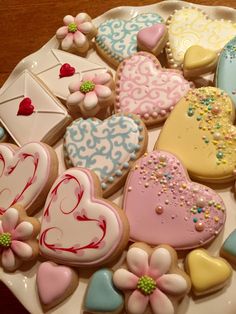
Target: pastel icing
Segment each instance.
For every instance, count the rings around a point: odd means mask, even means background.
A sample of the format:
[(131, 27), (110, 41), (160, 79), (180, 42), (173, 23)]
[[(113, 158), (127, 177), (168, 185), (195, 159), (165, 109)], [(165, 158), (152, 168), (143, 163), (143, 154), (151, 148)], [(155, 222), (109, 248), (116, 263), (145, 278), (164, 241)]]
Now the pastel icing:
[(197, 45), (194, 45), (187, 49), (187, 50), (184, 56), (184, 68), (191, 70), (201, 68), (209, 65), (215, 62), (218, 58), (216, 52), (209, 49), (207, 49)]
[(175, 105), (190, 89), (192, 85), (183, 77), (182, 72), (169, 69), (163, 69), (156, 57), (151, 54), (144, 52), (139, 52), (126, 59), (119, 67), (117, 74), (116, 102), (115, 107), (117, 112), (131, 112), (140, 116), (145, 120), (151, 118), (155, 120), (163, 120), (168, 115)]
[(236, 130), (233, 124), (235, 114), (233, 105), (229, 96), (224, 92), (214, 87), (203, 87), (191, 91), (186, 94), (175, 107), (165, 124), (156, 143), (155, 148), (166, 150), (175, 154), (181, 159), (191, 176), (199, 180), (218, 183), (231, 181), (235, 179), (236, 159), (235, 143)]
[(157, 23), (163, 23), (163, 18), (159, 14), (153, 13), (144, 13), (138, 15), (130, 20), (114, 19), (110, 19), (100, 24), (98, 28), (98, 33), (95, 39), (98, 46), (106, 54), (113, 59), (115, 59), (118, 63), (122, 61), (126, 58), (137, 52), (137, 33), (142, 29), (153, 25)]
[(41, 143), (34, 142), (24, 145), (21, 149), (13, 145), (0, 144), (0, 216), (10, 207), (19, 202), (26, 210), (36, 211), (43, 203), (45, 199), (44, 195), (49, 191), (51, 185), (57, 174), (57, 158), (55, 152), (51, 150), (45, 145)]
[(175, 156), (170, 153), (162, 151), (153, 151), (139, 159), (129, 174), (125, 185), (123, 207), (129, 221), (130, 227), (130, 236), (131, 240), (145, 242), (151, 245), (157, 245), (163, 243), (170, 245), (176, 249), (183, 250), (201, 246), (214, 239), (224, 226), (226, 215), (226, 209), (222, 200), (215, 191), (203, 185), (190, 181), (186, 170), (179, 160)]
[(236, 60), (236, 37), (233, 38), (233, 39), (226, 44), (220, 55), (217, 68), (216, 77), (216, 86), (228, 93), (228, 94), (231, 98), (235, 106), (236, 106), (236, 82), (235, 78)]
[(184, 7), (184, 8), (177, 10), (171, 15), (167, 21), (169, 40), (169, 42), (166, 49), (170, 65), (174, 67), (179, 67), (183, 62), (185, 53), (190, 46), (198, 45), (216, 52), (219, 53), (230, 39), (236, 35), (236, 24), (226, 20), (215, 20), (211, 19), (202, 11), (194, 7)]
[(137, 35), (137, 39), (139, 43), (140, 43), (147, 48), (151, 50), (155, 48), (158, 43), (162, 38), (166, 31), (166, 25), (164, 24), (158, 23), (160, 24), (155, 24), (149, 27), (144, 28), (139, 31)]
[(71, 168), (60, 175), (52, 187), (49, 193), (45, 204), (43, 213), (41, 231), (39, 239), (40, 250), (42, 255), (63, 264), (77, 266), (95, 266), (107, 262), (107, 259), (116, 254), (127, 237), (127, 232), (116, 208), (111, 203), (96, 197), (99, 190), (95, 186), (93, 177), (89, 170), (81, 168)]
[(68, 127), (64, 137), (64, 153), (71, 166), (82, 167), (88, 168), (94, 171), (100, 180), (103, 190), (105, 190), (113, 183), (116, 178), (120, 178), (130, 167), (130, 165), (137, 157), (145, 144), (144, 141), (144, 127), (141, 122), (137, 117), (124, 115), (114, 115), (103, 121), (96, 119), (80, 119), (76, 120)]
[(5, 138), (6, 134), (5, 129), (4, 128), (0, 126), (0, 142)]
[(84, 303), (84, 306), (87, 311), (97, 312), (101, 313), (114, 312), (123, 306), (124, 300), (122, 295), (115, 287), (112, 280), (113, 272), (108, 269), (103, 268), (99, 270), (94, 273), (89, 282)]
[(236, 256), (236, 228), (227, 238), (223, 244), (223, 247), (222, 247), (225, 252), (233, 256)]

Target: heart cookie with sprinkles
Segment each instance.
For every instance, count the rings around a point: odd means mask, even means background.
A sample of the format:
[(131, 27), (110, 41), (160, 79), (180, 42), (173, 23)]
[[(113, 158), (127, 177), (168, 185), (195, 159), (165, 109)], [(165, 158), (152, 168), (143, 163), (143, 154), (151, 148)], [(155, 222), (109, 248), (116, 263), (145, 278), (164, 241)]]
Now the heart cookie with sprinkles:
[(226, 218), (225, 206), (219, 195), (213, 190), (203, 185), (190, 181), (189, 177), (185, 168), (175, 155), (164, 151), (155, 151), (146, 154), (138, 160), (128, 176), (124, 192), (124, 199), (123, 206), (130, 224), (130, 236), (132, 241), (141, 241), (154, 246), (162, 243), (166, 243), (179, 250), (185, 250), (204, 245), (213, 240), (222, 229)]
[(229, 96), (224, 92), (219, 89), (212, 87), (202, 87), (202, 88), (191, 90), (185, 97), (181, 99), (172, 112), (161, 131), (160, 135), (155, 146), (156, 149), (166, 150), (175, 154), (180, 158), (192, 177), (202, 181), (217, 183), (229, 182), (234, 180), (236, 176), (236, 129), (233, 124), (235, 116), (235, 109)]
[(100, 24), (98, 28), (98, 33), (95, 39), (97, 49), (100, 54), (109, 62), (116, 66), (122, 61), (126, 58), (137, 52), (137, 35), (140, 30), (144, 28), (149, 27), (155, 24), (164, 22), (163, 18), (157, 13), (144, 13), (138, 15), (130, 20), (114, 19), (110, 19)]
[(115, 110), (118, 112), (130, 112), (139, 115), (143, 120), (146, 125), (152, 125), (160, 122), (166, 119), (170, 112), (178, 101), (189, 91), (193, 84), (184, 79), (182, 72), (172, 69), (163, 69), (157, 58), (151, 54), (146, 52), (139, 52), (124, 60), (117, 69), (116, 86), (116, 95)]
[(183, 62), (185, 53), (189, 47), (196, 45), (201, 46), (204, 48), (209, 49), (218, 53), (222, 50), (225, 44), (236, 35), (236, 23), (231, 23), (231, 21), (223, 20), (215, 20), (211, 19), (202, 11), (194, 7), (184, 7), (184, 8), (177, 10), (168, 18), (167, 22), (169, 41), (166, 46), (166, 50), (170, 66), (175, 68), (181, 66)]
[(85, 120), (81, 118), (76, 120), (68, 127), (64, 137), (64, 154), (67, 167), (84, 167), (93, 170), (97, 175), (100, 181), (103, 192), (103, 196), (107, 197), (122, 187), (129, 171), (136, 159), (143, 155), (147, 147), (147, 140), (148, 136), (146, 128), (141, 119), (132, 114), (116, 114), (103, 121), (94, 118)]

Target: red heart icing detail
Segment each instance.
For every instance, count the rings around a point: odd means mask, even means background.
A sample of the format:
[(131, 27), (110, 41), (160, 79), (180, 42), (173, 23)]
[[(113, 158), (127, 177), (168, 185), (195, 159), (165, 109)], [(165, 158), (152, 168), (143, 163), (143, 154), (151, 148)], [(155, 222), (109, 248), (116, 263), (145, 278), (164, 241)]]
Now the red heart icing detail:
[(140, 43), (147, 48), (151, 50), (151, 49), (155, 48), (158, 43), (165, 33), (166, 28), (165, 24), (158, 23), (140, 30), (138, 33), (137, 38)]
[(30, 98), (27, 97), (25, 98), (20, 102), (19, 107), (17, 114), (18, 115), (22, 115), (27, 116), (31, 115), (34, 111), (34, 105), (33, 107), (32, 102)]
[(220, 231), (223, 228), (226, 216), (224, 203), (218, 194), (213, 190), (203, 185), (190, 181), (189, 177), (186, 170), (175, 156), (169, 153), (162, 151), (153, 151), (146, 156), (139, 159), (134, 169), (130, 172), (126, 183), (123, 207), (127, 215), (130, 225), (130, 236), (133, 241), (142, 241), (154, 246), (164, 243), (168, 244), (177, 249), (188, 249), (204, 245), (213, 239)]
[(59, 73), (60, 78), (66, 77), (73, 76), (75, 72), (75, 68), (70, 65), (71, 64), (66, 63), (62, 65), (60, 69), (60, 75)]
[(57, 158), (55, 152), (46, 145), (41, 143), (33, 142), (23, 146), (19, 149), (17, 146), (4, 144), (0, 144), (0, 215), (4, 213), (6, 209), (12, 206), (16, 203), (20, 203), (28, 212), (34, 211), (41, 207), (51, 186), (57, 175)]
[(95, 192), (101, 194), (94, 182), (94, 176), (88, 169), (82, 168), (71, 168), (58, 177), (51, 189), (48, 195), (45, 205), (43, 214), (39, 244), (41, 253), (45, 256), (59, 262), (59, 263), (76, 266), (82, 266), (87, 265), (92, 266), (99, 265), (108, 261), (110, 257), (119, 254), (125, 238), (128, 242), (127, 231), (122, 222), (125, 217), (121, 220), (122, 211), (117, 211), (115, 205), (102, 199), (95, 195)]

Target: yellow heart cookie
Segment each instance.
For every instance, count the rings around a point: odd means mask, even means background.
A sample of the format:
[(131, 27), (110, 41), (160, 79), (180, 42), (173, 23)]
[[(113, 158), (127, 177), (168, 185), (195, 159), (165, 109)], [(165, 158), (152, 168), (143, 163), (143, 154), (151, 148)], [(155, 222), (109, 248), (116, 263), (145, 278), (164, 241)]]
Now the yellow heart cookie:
[(228, 281), (231, 277), (232, 273), (232, 269), (228, 262), (221, 258), (214, 257), (210, 256), (206, 250), (202, 249), (196, 249), (189, 253), (186, 260), (186, 265), (187, 271), (191, 278), (193, 291), (195, 295), (202, 295), (208, 293), (213, 292), (225, 286)]
[(184, 56), (184, 61), (183, 66), (184, 76), (187, 77), (195, 77), (200, 75), (206, 73), (210, 72), (214, 70), (217, 64), (218, 56), (216, 52), (209, 49), (207, 49), (197, 45), (194, 45), (187, 49), (187, 50)]
[(186, 167), (191, 177), (204, 181), (218, 183), (234, 181), (236, 174), (236, 128), (233, 124), (235, 115), (235, 109), (229, 96), (224, 92), (219, 89), (212, 87), (204, 87), (192, 90), (185, 95), (175, 107), (163, 127), (154, 149), (165, 150), (177, 155)]

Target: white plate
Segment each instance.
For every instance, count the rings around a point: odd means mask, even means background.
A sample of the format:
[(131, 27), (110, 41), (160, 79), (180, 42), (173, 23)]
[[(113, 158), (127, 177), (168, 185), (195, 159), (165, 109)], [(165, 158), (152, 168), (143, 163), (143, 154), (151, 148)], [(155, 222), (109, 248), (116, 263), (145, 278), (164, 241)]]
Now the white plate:
[[(234, 272), (231, 284), (219, 292), (206, 297), (195, 299), (194, 300), (190, 297), (186, 297), (178, 308), (178, 314), (207, 314), (211, 313), (218, 314), (236, 314), (236, 299), (235, 295), (236, 287), (236, 272)], [(43, 313), (40, 304), (37, 293), (35, 282), (36, 272), (38, 265), (37, 263), (33, 268), (24, 272), (16, 272), (13, 274), (6, 274), (0, 268), (0, 279), (15, 295), (28, 311), (34, 314), (38, 314)], [(121, 7), (115, 8), (94, 19), (94, 23), (98, 25), (108, 19), (113, 18), (119, 18), (128, 19), (136, 16), (137, 14), (147, 12), (157, 12), (166, 19), (173, 11), (189, 4), (183, 1), (175, 1), (171, 0), (147, 6), (139, 7)], [(227, 207), (227, 218), (224, 230), (212, 244), (208, 250), (213, 254), (218, 255), (220, 247), (224, 240), (228, 235), (236, 226), (235, 201), (231, 185), (227, 188), (217, 190), (222, 197)], [(80, 283), (77, 289), (72, 296), (56, 307), (48, 312), (55, 314), (79, 314), (83, 313), (82, 306), (83, 298), (90, 273), (80, 271)], [(27, 57), (20, 62), (13, 71), (1, 90), (2, 92), (23, 69), (31, 69), (37, 66), (37, 58), (47, 54), (50, 49), (54, 48), (58, 48), (58, 43), (54, 36), (48, 43), (35, 53)], [(230, 19), (236, 22), (236, 10), (225, 7), (214, 7), (195, 5), (208, 13), (210, 17), (219, 19), (221, 18)], [(153, 129), (149, 134), (149, 151), (152, 150), (155, 141), (159, 133), (159, 129)], [(60, 162), (60, 173), (65, 169), (62, 154), (62, 146), (61, 141), (55, 146)], [(93, 51), (88, 54), (88, 59), (98, 64), (105, 65), (104, 61)], [(121, 205), (122, 190), (111, 197), (112, 200)]]

